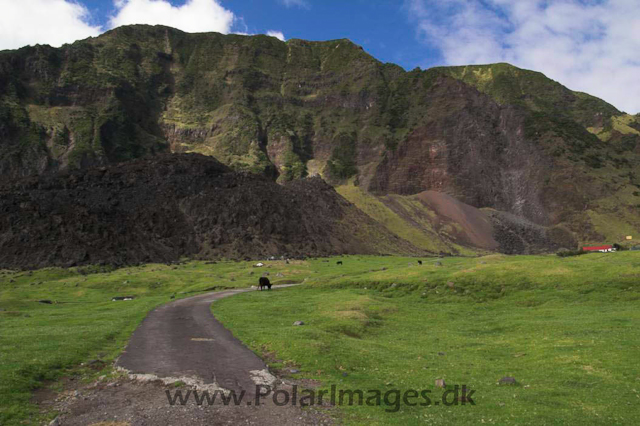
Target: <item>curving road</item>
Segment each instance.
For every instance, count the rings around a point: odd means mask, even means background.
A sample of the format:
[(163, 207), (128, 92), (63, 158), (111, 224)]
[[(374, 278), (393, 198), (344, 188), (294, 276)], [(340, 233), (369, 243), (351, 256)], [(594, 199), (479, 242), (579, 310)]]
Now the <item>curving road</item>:
[[(254, 394), (257, 383), (271, 384), (274, 378), (269, 374), (263, 361), (231, 334), (211, 313), (210, 305), (217, 300), (243, 292), (252, 291), (252, 289), (238, 289), (204, 294), (183, 299), (158, 307), (147, 316), (136, 330), (124, 352), (117, 361), (116, 365), (135, 375), (151, 375), (172, 380), (178, 380), (238, 391), (243, 390), (248, 394)], [(281, 285), (273, 288), (288, 287), (292, 285)]]

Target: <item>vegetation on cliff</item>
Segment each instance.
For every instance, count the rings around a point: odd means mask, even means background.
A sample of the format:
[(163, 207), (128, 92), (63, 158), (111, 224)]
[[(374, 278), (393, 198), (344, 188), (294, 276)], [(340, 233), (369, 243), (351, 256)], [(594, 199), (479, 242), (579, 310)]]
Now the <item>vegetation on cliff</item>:
[[(435, 68), (407, 72), (393, 64), (382, 64), (348, 39), (314, 42), (293, 39), (285, 42), (266, 36), (221, 35), (216, 33), (188, 34), (168, 27), (139, 25), (118, 28), (105, 34), (55, 49), (45, 45), (0, 52), (0, 176), (15, 177), (114, 163), (163, 152), (195, 152), (213, 156), (234, 169), (262, 173), (282, 183), (315, 174), (336, 185), (352, 182), (371, 193), (412, 195), (428, 190), (442, 191), (477, 208), (492, 208), (521, 216), (542, 226), (565, 224), (583, 240), (618, 238), (599, 218), (610, 217), (637, 232), (640, 222), (627, 213), (640, 204), (640, 196), (635, 196), (640, 155), (640, 118), (622, 113), (598, 98), (572, 91), (538, 73), (503, 64)], [(617, 211), (602, 206), (613, 196)]]

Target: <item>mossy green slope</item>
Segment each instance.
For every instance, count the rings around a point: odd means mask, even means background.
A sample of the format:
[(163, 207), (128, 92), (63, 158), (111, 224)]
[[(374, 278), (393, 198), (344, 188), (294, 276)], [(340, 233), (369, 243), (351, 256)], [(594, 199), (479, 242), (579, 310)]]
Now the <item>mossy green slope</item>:
[(569, 116), (584, 126), (591, 125), (600, 113), (606, 117), (621, 114), (616, 108), (602, 100), (585, 93), (572, 91), (566, 87), (539, 72), (522, 69), (506, 63), (461, 66), (453, 67), (441, 67), (436, 69), (445, 74), (449, 75), (475, 87), (482, 92), (488, 94), (502, 104), (517, 104), (525, 106), (535, 111)]
[(454, 223), (450, 223), (443, 226), (437, 226), (437, 213), (422, 203), (414, 196), (391, 195), (386, 197), (378, 197), (352, 185), (344, 185), (335, 187), (339, 194), (352, 203), (362, 211), (400, 238), (409, 242), (416, 247), (420, 247), (432, 253), (445, 253), (471, 255), (487, 251), (487, 247), (477, 247), (465, 241), (460, 241), (452, 234), (455, 227), (460, 225)]

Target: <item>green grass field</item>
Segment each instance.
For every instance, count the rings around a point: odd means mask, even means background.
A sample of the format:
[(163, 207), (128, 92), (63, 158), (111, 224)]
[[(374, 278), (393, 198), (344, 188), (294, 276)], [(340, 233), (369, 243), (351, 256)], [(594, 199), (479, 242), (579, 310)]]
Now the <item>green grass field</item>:
[[(388, 393), (388, 404), (366, 405), (343, 406), (334, 413), (347, 424), (457, 424), (480, 423), (509, 424), (632, 424), (640, 415), (640, 256), (635, 253), (618, 253), (611, 256), (599, 254), (563, 259), (554, 256), (520, 257), (491, 256), (473, 259), (445, 258), (439, 268), (431, 261), (420, 267), (391, 259), (351, 258), (344, 262), (352, 269), (342, 278), (313, 280), (311, 285), (268, 293), (249, 293), (216, 302), (211, 309), (249, 347), (273, 360), (269, 366), (286, 374), (294, 367), (301, 372), (292, 377), (318, 380), (325, 390), (333, 385), (342, 390), (380, 390), (382, 395), (393, 390), (431, 390), (431, 402), (439, 400), (444, 390), (435, 387), (435, 379), (444, 379), (451, 390), (456, 383), (474, 390), (475, 406), (397, 406), (395, 393)], [(388, 270), (357, 274), (360, 264), (370, 267), (388, 265)], [(516, 385), (498, 385), (499, 379), (510, 375), (518, 381)], [(291, 326), (297, 320), (305, 321), (305, 326)]]
[[(479, 258), (425, 259), (421, 266), (412, 258), (355, 256), (343, 257), (344, 266), (335, 265), (336, 258), (291, 262), (266, 262), (266, 268), (253, 268), (251, 262), (189, 262), (174, 266), (155, 264), (109, 271), (93, 269), (47, 269), (31, 272), (0, 271), (0, 424), (38, 424), (54, 414), (41, 415), (29, 401), (33, 390), (70, 373), (88, 380), (100, 373), (79, 365), (92, 359), (113, 360), (125, 346), (128, 337), (151, 308), (170, 301), (170, 296), (184, 297), (214, 288), (246, 287), (255, 284), (261, 273), (268, 272), (273, 283), (305, 282), (303, 286), (267, 292), (246, 293), (216, 302), (212, 311), (246, 344), (267, 359), (271, 367), (287, 375), (289, 367), (301, 370), (295, 377), (319, 380), (325, 389), (335, 384), (339, 389), (430, 390), (434, 402), (443, 391), (434, 387), (435, 379), (444, 379), (450, 387), (463, 384), (474, 390), (475, 406), (401, 406), (393, 413), (395, 405), (341, 407), (330, 412), (346, 423), (358, 424), (482, 422), (526, 424), (536, 415), (537, 423), (631, 423), (640, 413), (640, 308), (640, 252), (626, 252), (613, 254), (597, 254), (561, 259), (555, 256), (487, 256)], [(497, 385), (502, 376), (515, 376), (517, 385)], [(111, 296), (137, 296), (132, 302), (111, 302)], [(42, 298), (58, 302), (50, 305), (36, 302)], [(306, 326), (292, 327), (295, 320), (303, 320)]]

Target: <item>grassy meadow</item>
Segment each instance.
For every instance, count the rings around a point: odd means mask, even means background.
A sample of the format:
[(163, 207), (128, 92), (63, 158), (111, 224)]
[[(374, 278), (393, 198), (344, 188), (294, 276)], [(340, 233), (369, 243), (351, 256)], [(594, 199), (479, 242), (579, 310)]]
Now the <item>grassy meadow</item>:
[[(80, 365), (94, 359), (113, 361), (124, 347), (128, 338), (149, 310), (170, 300), (212, 290), (255, 285), (260, 274), (268, 272), (272, 283), (304, 282), (303, 286), (266, 292), (246, 293), (216, 302), (212, 307), (214, 314), (252, 349), (265, 357), (271, 367), (285, 375), (316, 380), (325, 388), (335, 385), (340, 389), (431, 390), (431, 401), (437, 401), (443, 392), (434, 385), (436, 379), (444, 379), (449, 389), (463, 384), (474, 391), (475, 406), (399, 406), (395, 413), (394, 405), (341, 407), (330, 412), (346, 424), (393, 424), (471, 422), (523, 424), (535, 417), (542, 423), (627, 423), (640, 415), (640, 255), (637, 251), (611, 254), (596, 254), (562, 259), (555, 256), (489, 256), (473, 258), (424, 259), (421, 266), (413, 258), (358, 256), (290, 262), (266, 261), (265, 268), (253, 268), (253, 262), (186, 262), (179, 265), (147, 265), (114, 270), (96, 268), (46, 269), (30, 272), (0, 271), (0, 424), (36, 424), (53, 417), (52, 413), (42, 415), (30, 401), (33, 390), (71, 373), (87, 381), (109, 370), (98, 372)], [(516, 377), (516, 385), (497, 385), (498, 380), (506, 375)], [(136, 296), (133, 301), (111, 302), (113, 296)], [(306, 322), (302, 327), (291, 326), (297, 319)], [(38, 303), (43, 299), (52, 300), (53, 304)]]
[[(446, 258), (438, 267), (432, 259), (421, 266), (394, 258), (350, 258), (345, 261), (344, 277), (310, 279), (310, 285), (268, 293), (247, 293), (213, 303), (213, 313), (244, 342), (271, 362), (270, 367), (294, 378), (317, 380), (323, 389), (364, 390), (365, 404), (342, 407), (332, 412), (346, 424), (458, 424), (481, 423), (504, 424), (632, 424), (640, 415), (640, 254), (628, 252), (609, 255), (598, 254), (562, 259), (555, 256), (490, 256), (479, 258)], [(476, 391), (472, 398), (476, 405), (410, 407), (399, 401), (393, 390), (431, 390), (430, 401), (439, 401), (445, 390), (435, 387), (435, 380), (444, 378), (448, 390), (458, 384)], [(378, 390), (389, 399), (379, 407), (366, 405), (367, 390)], [(514, 385), (497, 384), (506, 375), (517, 379)], [(305, 326), (292, 326), (293, 321), (305, 321)], [(362, 273), (360, 266), (375, 270)], [(426, 402), (419, 398), (408, 402)]]

